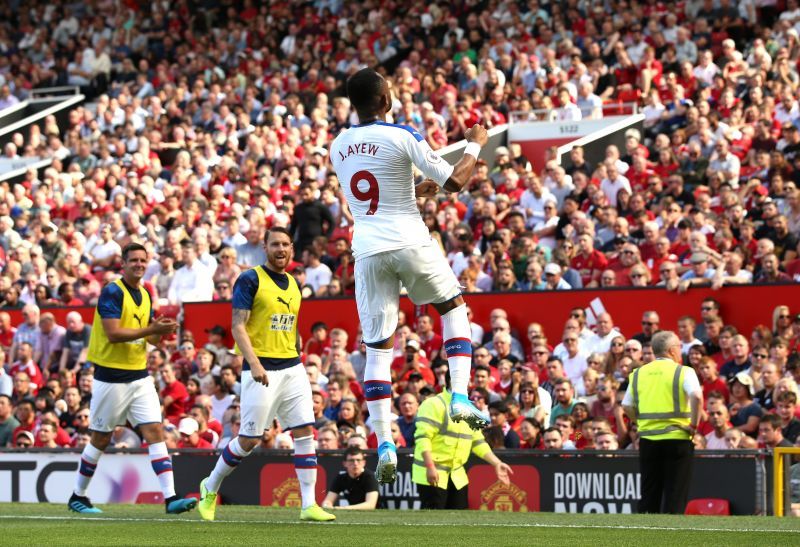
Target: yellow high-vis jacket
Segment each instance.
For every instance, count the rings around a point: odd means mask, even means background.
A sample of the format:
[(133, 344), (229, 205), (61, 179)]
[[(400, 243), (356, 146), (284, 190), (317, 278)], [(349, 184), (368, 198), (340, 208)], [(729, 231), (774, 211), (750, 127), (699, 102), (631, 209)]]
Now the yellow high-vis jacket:
[(629, 377), (629, 383), (637, 413), (638, 434), (642, 438), (653, 440), (691, 440), (690, 423), (691, 413), (689, 400), (684, 391), (683, 384), (685, 373), (690, 369), (665, 358), (661, 358), (634, 370)]
[(449, 416), (449, 408), (452, 397), (450, 392), (444, 391), (438, 395), (427, 399), (419, 407), (416, 422), (414, 459), (412, 469), (412, 481), (418, 484), (428, 485), (424, 460), (422, 455), (424, 451), (430, 451), (439, 476), (438, 488), (447, 489), (449, 477), (458, 490), (468, 484), (468, 478), (464, 466), (472, 453), (481, 458), (485, 457), (491, 450), (481, 431), (472, 431), (465, 422), (454, 423)]

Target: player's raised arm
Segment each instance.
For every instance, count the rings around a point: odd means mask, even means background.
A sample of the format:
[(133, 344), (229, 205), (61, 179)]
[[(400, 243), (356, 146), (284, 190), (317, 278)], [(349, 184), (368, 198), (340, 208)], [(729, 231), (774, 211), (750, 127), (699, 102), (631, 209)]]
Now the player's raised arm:
[[(430, 147), (428, 143), (417, 132), (413, 132), (414, 139), (408, 139), (408, 146), (407, 151), (413, 164), (422, 171), (425, 176), (435, 182), (437, 186), (451, 192), (457, 192), (468, 183), (476, 164), (477, 158), (483, 145), (488, 141), (487, 129), (477, 124), (465, 132), (468, 143), (462, 158), (453, 167)], [(424, 182), (415, 191), (417, 196), (425, 196), (431, 193), (429, 185)]]
[(479, 154), (481, 149), (488, 141), (488, 134), (486, 128), (476, 123), (472, 128), (468, 129), (465, 134), (465, 137), (468, 142), (462, 157), (456, 164), (450, 177), (443, 186), (444, 189), (451, 192), (459, 192), (467, 183), (472, 175)]

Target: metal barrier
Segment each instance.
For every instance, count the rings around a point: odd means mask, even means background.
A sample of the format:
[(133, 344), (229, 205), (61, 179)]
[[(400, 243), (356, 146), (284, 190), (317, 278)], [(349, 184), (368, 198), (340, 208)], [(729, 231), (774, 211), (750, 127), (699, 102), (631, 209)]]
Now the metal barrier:
[(62, 96), (73, 96), (80, 95), (80, 86), (55, 86), (57, 87), (39, 88), (35, 88), (30, 91), (30, 99), (34, 100), (45, 97)]
[(558, 147), (556, 152), (558, 163), (563, 167), (567, 168), (572, 164), (568, 153), (575, 147), (580, 146), (584, 148), (584, 156), (587, 161), (596, 165), (604, 160), (606, 147), (610, 144), (615, 144), (620, 150), (624, 150), (626, 140), (625, 133), (629, 128), (635, 128), (642, 133), (645, 116), (641, 114), (635, 114), (623, 118), (598, 131), (593, 132), (568, 143)]
[[(509, 123), (540, 122), (550, 122), (557, 121), (555, 109), (536, 109), (527, 111), (513, 111), (509, 113)], [(638, 102), (622, 102), (620, 103), (605, 103), (600, 107), (604, 117), (608, 116), (631, 115), (638, 114), (640, 106)]]
[(49, 97), (41, 97), (26, 101), (24, 118), (20, 117), (18, 121), (0, 126), (0, 147), (4, 145), (11, 140), (11, 136), (17, 132), (26, 132), (32, 125), (37, 124), (43, 125), (45, 119), (51, 115), (55, 115), (60, 126), (66, 126), (69, 111), (85, 100), (85, 96), (81, 94), (66, 95)]
[(52, 158), (45, 158), (16, 169), (5, 172), (0, 172), (0, 182), (8, 181), (13, 184), (20, 183), (29, 169), (34, 169), (40, 172), (47, 168), (52, 164), (53, 160)]

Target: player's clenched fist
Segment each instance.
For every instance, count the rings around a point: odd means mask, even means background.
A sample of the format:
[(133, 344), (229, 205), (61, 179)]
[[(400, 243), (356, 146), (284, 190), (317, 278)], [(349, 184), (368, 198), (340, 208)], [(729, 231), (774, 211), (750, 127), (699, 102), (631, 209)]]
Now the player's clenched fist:
[(419, 184), (415, 186), (415, 196), (419, 198), (420, 197), (434, 197), (439, 191), (439, 187), (432, 179), (426, 179)]
[(488, 134), (487, 130), (483, 126), (479, 124), (475, 124), (469, 129), (465, 133), (465, 139), (469, 142), (474, 142), (478, 144), (482, 147), (485, 146), (488, 141)]

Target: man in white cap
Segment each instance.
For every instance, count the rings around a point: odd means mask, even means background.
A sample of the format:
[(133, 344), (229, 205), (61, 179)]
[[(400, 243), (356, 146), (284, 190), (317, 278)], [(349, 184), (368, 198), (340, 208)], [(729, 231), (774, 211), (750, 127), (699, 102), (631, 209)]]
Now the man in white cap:
[(570, 284), (565, 281), (562, 277), (563, 273), (562, 269), (558, 264), (550, 262), (546, 265), (544, 271), (546, 283), (546, 288), (549, 290), (567, 290), (572, 288)]
[(754, 383), (752, 377), (746, 372), (739, 372), (729, 381), (730, 387), (730, 405), (729, 405), (731, 416), (730, 420), (732, 425), (746, 434), (755, 437), (758, 433), (758, 429), (761, 418), (764, 412), (760, 405), (753, 401), (754, 395)]
[(678, 288), (679, 292), (684, 292), (690, 287), (705, 285), (710, 285), (713, 281), (716, 271), (714, 268), (709, 266), (709, 255), (703, 252), (695, 252), (690, 256), (691, 269), (681, 276), (681, 282)]
[(213, 445), (199, 435), (199, 424), (194, 418), (186, 417), (181, 420), (179, 424), (178, 431), (180, 435), (180, 440), (178, 444), (178, 448), (187, 448), (214, 449)]

